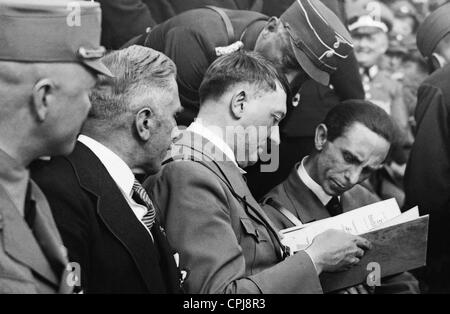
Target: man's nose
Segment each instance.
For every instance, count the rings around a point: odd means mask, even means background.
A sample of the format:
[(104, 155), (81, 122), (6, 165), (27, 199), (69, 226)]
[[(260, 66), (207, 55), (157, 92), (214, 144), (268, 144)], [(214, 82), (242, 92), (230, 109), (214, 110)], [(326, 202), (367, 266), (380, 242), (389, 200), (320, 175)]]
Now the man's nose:
[(271, 141), (272, 142), (278, 145), (280, 145), (281, 141), (280, 137), (279, 128), (278, 126), (274, 126), (271, 128), (271, 132), (269, 137)]
[(352, 185), (354, 185), (358, 183), (361, 174), (361, 170), (360, 167), (356, 167), (356, 166), (351, 168), (347, 171), (345, 176), (348, 182)]

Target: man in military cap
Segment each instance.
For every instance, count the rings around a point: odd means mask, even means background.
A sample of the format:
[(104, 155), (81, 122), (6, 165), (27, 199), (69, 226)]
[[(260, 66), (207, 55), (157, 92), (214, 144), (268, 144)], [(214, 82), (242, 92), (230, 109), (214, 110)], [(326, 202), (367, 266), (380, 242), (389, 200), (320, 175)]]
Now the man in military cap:
[(417, 10), (408, 0), (404, 0), (394, 2), (391, 6), (392, 11), (393, 9), (394, 17), (392, 33), (396, 40), (402, 40), (410, 36), (415, 34), (420, 23)]
[[(77, 136), (90, 108), (88, 93), (96, 81), (96, 73), (112, 75), (99, 60), (105, 50), (99, 46), (101, 10), (98, 4), (93, 2), (54, 1), (0, 0), (0, 109), (0, 293), (41, 293), (70, 292), (77, 281), (75, 277), (62, 272), (67, 269), (67, 256), (46, 199), (38, 187), (29, 177), (28, 165), (35, 159), (42, 156), (68, 154), (73, 150)], [(71, 13), (77, 14), (71, 21)]]
[[(355, 51), (356, 57), (360, 66), (360, 71), (367, 99), (380, 107), (393, 117), (398, 127), (400, 137), (399, 143), (394, 146), (395, 153), (393, 157), (395, 162), (400, 165), (404, 165), (406, 160), (404, 149), (408, 147), (412, 144), (412, 138), (409, 123), (409, 118), (408, 111), (403, 99), (403, 93), (401, 84), (390, 77), (388, 72), (380, 68), (381, 61), (389, 46), (388, 32), (391, 30), (393, 18), (392, 12), (382, 2), (372, 1), (364, 5), (362, 9), (352, 16), (349, 16), (349, 28), (354, 39), (355, 43)], [(395, 197), (400, 204), (403, 204), (404, 198), (404, 194), (401, 187), (397, 186), (395, 179), (398, 174), (393, 170), (396, 169), (395, 165), (392, 167), (386, 167), (383, 171), (379, 172), (374, 184), (376, 192), (383, 198), (388, 198)]]
[(172, 18), (156, 27), (149, 33), (141, 36), (137, 43), (163, 52), (175, 62), (179, 70), (178, 82), (183, 110), (178, 119), (178, 124), (189, 125), (197, 115), (199, 104), (198, 89), (208, 66), (218, 57), (241, 49), (252, 50), (260, 53), (274, 63), (280, 71), (286, 75), (294, 90), (298, 90), (299, 86), (309, 77), (325, 85), (330, 83), (330, 74), (336, 70), (339, 60), (347, 58), (352, 49), (351, 38), (344, 26), (335, 15), (318, 0), (296, 0), (279, 18), (266, 16), (256, 12), (220, 9), (211, 7), (189, 11)]
[(417, 126), (415, 134), (415, 141), (411, 153), (405, 176), (406, 207), (418, 205), (422, 214), (430, 214), (430, 227), (428, 244), (427, 267), (416, 275), (423, 286), (423, 290), (433, 293), (450, 293), (450, 287), (450, 158), (450, 91), (448, 87), (450, 83), (450, 4), (445, 4), (429, 15), (418, 29), (417, 40), (417, 45), (421, 53), (428, 61), (430, 66), (434, 72), (423, 82), (418, 92), (418, 101), (415, 115)]

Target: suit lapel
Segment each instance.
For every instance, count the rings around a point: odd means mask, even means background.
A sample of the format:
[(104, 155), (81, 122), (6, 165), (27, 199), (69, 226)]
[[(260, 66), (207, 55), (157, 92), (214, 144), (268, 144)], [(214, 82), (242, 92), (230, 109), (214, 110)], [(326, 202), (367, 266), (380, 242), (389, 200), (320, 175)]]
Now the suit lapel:
[[(20, 216), (19, 211), (15, 206), (4, 189), (0, 185), (0, 199), (2, 199), (2, 207), (4, 219), (4, 227), (3, 236), (5, 252), (13, 258), (27, 266), (44, 279), (56, 287), (59, 285), (59, 280), (53, 271), (49, 262), (44, 254), (35, 237), (23, 218)], [(44, 220), (39, 222), (40, 223), (45, 224)], [(39, 204), (38, 212), (42, 204), (40, 204)], [(41, 214), (39, 214), (39, 220), (41, 220)], [(39, 236), (41, 231), (39, 226)], [(51, 238), (49, 234), (47, 238)], [(41, 203), (42, 200), (37, 200)]]
[(113, 235), (119, 240), (132, 257), (150, 293), (161, 293), (161, 290), (165, 285), (160, 272), (159, 259), (159, 254), (148, 232), (145, 228), (138, 220), (129, 206), (122, 193), (101, 162), (83, 143), (77, 143), (77, 146), (70, 158), (73, 162), (75, 171), (80, 181), (81, 186), (92, 193), (97, 196), (97, 213)]
[(298, 217), (304, 224), (321, 219), (330, 217), (329, 213), (318, 198), (303, 182), (298, 175), (296, 166), (289, 176), (287, 180), (282, 184), (287, 197), (291, 205), (288, 209)]

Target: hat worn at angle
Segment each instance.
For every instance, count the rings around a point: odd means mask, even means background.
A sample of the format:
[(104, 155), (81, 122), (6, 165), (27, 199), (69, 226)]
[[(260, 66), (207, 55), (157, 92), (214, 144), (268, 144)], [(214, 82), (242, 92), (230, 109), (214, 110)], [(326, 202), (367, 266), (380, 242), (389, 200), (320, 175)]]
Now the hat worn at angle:
[(100, 46), (101, 26), (101, 11), (99, 3), (88, 1), (58, 0), (0, 0), (0, 60), (8, 61), (29, 62), (74, 62), (83, 64), (97, 73), (112, 76), (111, 72), (101, 63), (100, 58), (104, 56), (105, 48)]
[(297, 0), (282, 14), (280, 18), (290, 35), (290, 40), (297, 60), (304, 71), (314, 80), (324, 85), (329, 85), (330, 74), (336, 70), (338, 65), (338, 59), (346, 59), (351, 52), (353, 47), (351, 37), (346, 28), (336, 15), (318, 0)]
[(365, 4), (363, 8), (361, 8), (352, 14), (349, 18), (349, 30), (353, 33), (370, 33), (379, 30), (388, 33), (392, 27), (394, 18), (392, 11), (384, 4), (380, 2), (376, 1), (372, 1)]
[(421, 54), (425, 57), (429, 57), (434, 51), (437, 45), (442, 38), (450, 32), (450, 2), (433, 11), (430, 15), (429, 14), (420, 26), (417, 32), (417, 45)]

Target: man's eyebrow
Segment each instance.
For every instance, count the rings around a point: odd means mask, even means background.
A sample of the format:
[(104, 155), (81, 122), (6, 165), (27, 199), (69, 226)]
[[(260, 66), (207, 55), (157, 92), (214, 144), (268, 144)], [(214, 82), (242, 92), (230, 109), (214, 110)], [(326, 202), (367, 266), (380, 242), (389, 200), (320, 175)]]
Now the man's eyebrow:
[(351, 159), (352, 157), (353, 162), (360, 164), (363, 162), (355, 155), (349, 151), (347, 150), (342, 151), (346, 154), (350, 155)]

